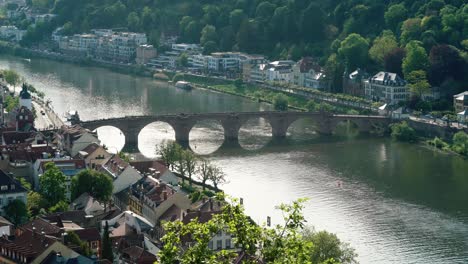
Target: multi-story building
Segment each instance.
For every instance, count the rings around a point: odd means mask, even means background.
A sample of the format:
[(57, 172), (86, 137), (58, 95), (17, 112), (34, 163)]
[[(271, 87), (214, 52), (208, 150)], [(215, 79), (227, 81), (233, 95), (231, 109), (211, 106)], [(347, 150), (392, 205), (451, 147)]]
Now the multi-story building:
[(365, 97), (371, 100), (383, 102), (392, 105), (397, 104), (401, 102), (407, 101), (410, 97), (410, 90), (408, 86), (406, 81), (400, 77), (396, 73), (382, 72), (377, 73), (377, 74), (365, 81)]
[(4, 216), (4, 209), (11, 201), (16, 200), (20, 200), (26, 204), (27, 198), (27, 190), (16, 180), (11, 176), (7, 174), (2, 170), (0, 170), (0, 214)]
[(208, 57), (204, 55), (200, 54), (193, 54), (188, 57), (188, 63), (190, 67), (201, 70), (206, 70), (208, 67)]
[(453, 96), (453, 105), (455, 109), (455, 112), (458, 113), (468, 109), (468, 91), (466, 91), (464, 92)]
[(184, 53), (182, 52), (193, 54), (198, 54), (202, 52), (202, 49), (199, 44), (191, 44), (181, 43), (179, 44), (172, 44), (172, 47), (171, 45), (172, 50), (177, 51), (180, 53)]
[(316, 89), (323, 90), (329, 90), (329, 88), (331, 83), (322, 70), (320, 66), (314, 59), (309, 57), (305, 57), (295, 64), (292, 69), (293, 71), (293, 78), (292, 82), (296, 85), (303, 87)]
[(252, 82), (253, 80), (252, 75), (252, 71), (256, 68), (258, 68), (258, 65), (265, 64), (266, 60), (264, 56), (260, 55), (247, 55), (245, 59), (246, 60), (241, 61), (241, 63), (242, 79), (246, 82)]
[(157, 55), (157, 50), (152, 46), (154, 45), (144, 44), (139, 46), (138, 46), (136, 50), (136, 63), (139, 64), (143, 65), (149, 62), (149, 60), (155, 58)]
[(349, 73), (346, 70), (343, 76), (343, 93), (355, 96), (364, 97), (365, 95), (365, 81), (369, 78), (369, 74), (365, 71), (359, 68), (354, 71), (355, 72)]
[(266, 72), (265, 77), (267, 82), (269, 82), (290, 83), (291, 82), (293, 78), (293, 74), (292, 67), (295, 63), (295, 62), (288, 60), (284, 60), (286, 61), (275, 61), (270, 63), (265, 67), (264, 71)]
[(26, 30), (21, 30), (19, 29), (15, 26), (1, 26), (0, 29), (0, 38), (7, 40), (18, 42), (22, 40), (23, 36), (26, 34)]

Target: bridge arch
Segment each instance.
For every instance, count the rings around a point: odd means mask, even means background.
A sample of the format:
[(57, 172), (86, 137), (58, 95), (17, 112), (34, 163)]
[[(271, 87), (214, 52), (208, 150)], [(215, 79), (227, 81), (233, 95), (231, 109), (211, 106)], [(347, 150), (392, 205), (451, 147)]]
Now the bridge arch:
[(239, 131), (238, 141), (240, 146), (248, 150), (257, 150), (262, 148), (266, 145), (272, 140), (273, 132), (273, 128), (270, 122), (267, 118), (261, 117), (251, 117), (242, 122)]
[(170, 123), (158, 120), (148, 123), (141, 128), (138, 134), (138, 148), (140, 152), (146, 156), (154, 156), (156, 147), (166, 141), (173, 141), (176, 139), (175, 134), (175, 130)]
[(96, 131), (99, 140), (100, 140), (101, 144), (106, 146), (107, 147), (109, 152), (115, 153), (119, 152), (125, 147), (126, 139), (127, 136), (123, 133), (122, 129), (117, 126), (105, 125), (106, 126), (101, 126), (91, 131)]
[(217, 150), (224, 144), (225, 140), (225, 131), (221, 121), (217, 119), (204, 119), (198, 121), (191, 129), (189, 133), (189, 146), (195, 153), (205, 155), (213, 153)]
[(288, 130), (287, 128), (286, 134), (287, 138), (290, 138), (296, 140), (308, 140), (317, 136), (320, 132), (320, 124), (314, 118), (306, 117), (302, 117), (297, 119), (289, 125)]

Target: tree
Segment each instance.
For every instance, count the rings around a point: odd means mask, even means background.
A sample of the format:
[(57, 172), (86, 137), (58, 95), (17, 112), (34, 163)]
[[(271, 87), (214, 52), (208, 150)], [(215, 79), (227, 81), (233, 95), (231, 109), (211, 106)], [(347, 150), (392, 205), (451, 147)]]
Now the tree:
[(400, 23), (403, 21), (407, 18), (407, 10), (404, 5), (405, 4), (394, 4), (389, 7), (384, 16), (387, 26), (395, 32), (398, 28)]
[(127, 27), (132, 31), (138, 31), (138, 30), (140, 27), (140, 19), (137, 13), (136, 12), (132, 12), (128, 15), (127, 20)]
[(203, 47), (207, 42), (211, 41), (216, 43), (218, 37), (216, 31), (216, 27), (212, 25), (207, 25), (202, 29), (201, 34), (200, 43)]
[(302, 233), (304, 237), (304, 240), (312, 242), (314, 246), (311, 252), (311, 257), (312, 263), (326, 263), (327, 260), (332, 259), (339, 262), (343, 264), (352, 263), (357, 263), (356, 259), (357, 255), (351, 247), (346, 243), (341, 242), (339, 238), (335, 234), (324, 231), (316, 232), (315, 230), (306, 228)]
[(31, 191), (29, 191), (27, 195), (27, 208), (29, 213), (31, 217), (34, 217), (40, 214), (41, 209), (48, 208), (49, 208), (49, 204), (47, 200), (43, 198), (41, 194), (37, 192)]
[(273, 105), (275, 110), (280, 111), (287, 111), (288, 109), (288, 98), (286, 95), (282, 94), (278, 94), (274, 97), (273, 101)]
[(303, 35), (306, 40), (312, 42), (317, 42), (323, 39), (326, 26), (326, 15), (319, 4), (311, 2), (307, 8), (303, 11), (299, 19), (299, 23), (300, 31)]
[(385, 56), (398, 47), (398, 44), (393, 32), (389, 31), (384, 31), (381, 36), (375, 39), (372, 47), (370, 48), (369, 53), (370, 58), (376, 62), (381, 66), (385, 65), (384, 64), (384, 60)]
[(72, 232), (67, 232), (66, 241), (69, 243), (79, 247), (80, 249), (80, 253), (88, 257), (92, 257), (92, 253), (89, 247), (87, 242), (81, 240), (77, 234), (75, 232), (71, 231)]
[(59, 212), (63, 212), (68, 211), (69, 205), (67, 202), (62, 200), (63, 201), (60, 201), (56, 204), (50, 208), (49, 209), (50, 212), (54, 213)]
[(369, 43), (368, 45), (368, 41), (358, 34), (353, 33), (349, 35), (346, 39), (341, 42), (341, 45), (338, 51), (339, 56), (344, 60), (348, 68), (349, 69), (353, 69), (366, 66), (367, 61), (368, 57)]
[(432, 47), (431, 51), (429, 56), (430, 66), (429, 74), (431, 83), (435, 85), (441, 85), (446, 79), (452, 78), (455, 80), (460, 81), (466, 78), (466, 72), (468, 72), (468, 62), (461, 55), (459, 50), (452, 46), (446, 45), (437, 45)]
[(424, 48), (420, 44), (419, 42), (413, 41), (406, 46), (406, 56), (403, 61), (402, 67), (403, 73), (405, 78), (407, 78), (411, 72), (415, 71), (420, 70), (426, 71), (428, 69), (429, 63), (427, 54)]
[(408, 81), (411, 92), (415, 94), (420, 98), (421, 98), (424, 93), (428, 92), (431, 86), (430, 85), (428, 81), (426, 76), (426, 72), (422, 70), (415, 70), (417, 71), (412, 71), (408, 76), (406, 80)]
[(224, 172), (218, 167), (214, 166), (212, 166), (210, 173), (210, 180), (213, 184), (216, 190), (217, 189), (218, 191), (218, 186), (226, 182), (226, 176)]
[(192, 176), (196, 173), (197, 167), (197, 158), (194, 154), (194, 153), (188, 150), (184, 150), (182, 153), (182, 158), (185, 168), (186, 173), (189, 178), (190, 184), (192, 184)]
[(114, 257), (112, 249), (112, 242), (110, 238), (108, 222), (106, 221), (103, 233), (102, 240), (102, 259), (106, 259), (110, 261), (112, 263), (114, 259)]
[(210, 54), (216, 51), (218, 46), (214, 41), (208, 41), (208, 43), (207, 41), (203, 47), (203, 54)]
[(402, 48), (395, 48), (395, 49), (389, 52), (384, 58), (384, 66), (385, 70), (389, 72), (396, 73), (400, 76), (403, 76), (402, 64), (404, 59), (406, 55), (406, 51)]
[(13, 86), (15, 90), (16, 86), (20, 83), (21, 78), (19, 74), (16, 71), (12, 70), (5, 70), (2, 72), (5, 80), (8, 84)]
[(400, 41), (402, 45), (406, 45), (408, 43), (413, 40), (418, 40), (420, 37), (422, 32), (421, 23), (421, 19), (417, 18), (410, 18), (412, 19), (407, 19), (403, 24), (401, 30), (401, 32)]
[(314, 100), (309, 100), (306, 105), (306, 109), (310, 112), (312, 112), (316, 111), (317, 105)]
[(200, 162), (198, 172), (199, 172), (198, 177), (198, 179), (202, 182), (203, 186), (203, 190), (205, 190), (205, 186), (207, 181), (211, 178), (213, 167), (209, 161), (205, 159), (201, 159)]
[(16, 199), (8, 203), (4, 208), (5, 215), (15, 226), (20, 225), (27, 221), (29, 217), (29, 214), (26, 206), (22, 200)]
[(182, 67), (187, 67), (188, 65), (188, 57), (187, 53), (183, 52), (184, 53), (181, 53), (178, 57), (176, 62), (177, 66)]
[(414, 129), (410, 127), (406, 121), (403, 121), (403, 122), (390, 125), (391, 133), (392, 138), (399, 141), (410, 142), (415, 141), (416, 139), (416, 133)]
[(63, 200), (65, 200), (65, 191), (66, 193), (65, 180), (66, 180), (65, 176), (58, 168), (55, 164), (50, 162), (45, 165), (45, 173), (40, 177), (39, 181), (40, 183), (39, 192), (49, 203), (54, 205)]
[(72, 201), (81, 195), (81, 194), (86, 193), (90, 194), (93, 197), (102, 202), (108, 202), (112, 196), (113, 186), (113, 182), (111, 178), (105, 174), (94, 170), (87, 169), (81, 171), (76, 175), (72, 178), (71, 187), (71, 195)]
[[(289, 204), (283, 204), (277, 207), (284, 214), (284, 224), (276, 226), (275, 228), (261, 227), (256, 224), (244, 213), (244, 209), (236, 200), (227, 202), (223, 200), (224, 205), (220, 214), (214, 215), (212, 219), (204, 223), (199, 223), (196, 219), (185, 225), (179, 221), (164, 223), (165, 236), (162, 238), (163, 246), (159, 254), (160, 263), (232, 263), (235, 258), (242, 255), (249, 259), (254, 259), (258, 262), (267, 263), (311, 263), (313, 247), (313, 243), (302, 235), (305, 224), (305, 220), (302, 214), (304, 198)], [(214, 234), (222, 230), (232, 235), (234, 244), (239, 248), (239, 252), (225, 251), (213, 251), (207, 247)], [(189, 246), (182, 245), (180, 236), (187, 236), (196, 242)], [(335, 263), (328, 259), (326, 263)]]
[(180, 160), (181, 154), (183, 150), (181, 146), (177, 143), (173, 141), (166, 141), (156, 148), (156, 154), (161, 157), (161, 158), (166, 164), (169, 168), (174, 169), (176, 161)]

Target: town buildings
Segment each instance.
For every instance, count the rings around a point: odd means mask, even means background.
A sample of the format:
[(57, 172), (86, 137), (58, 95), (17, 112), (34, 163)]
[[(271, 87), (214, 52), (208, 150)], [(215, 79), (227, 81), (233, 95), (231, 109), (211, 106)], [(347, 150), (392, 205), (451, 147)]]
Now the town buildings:
[(367, 72), (362, 69), (359, 68), (349, 74), (346, 70), (343, 75), (343, 93), (348, 94), (353, 96), (364, 97), (365, 95), (365, 82), (367, 81), (370, 76)]
[(293, 66), (293, 83), (298, 86), (303, 87), (327, 91), (330, 90), (331, 82), (327, 77), (325, 73), (320, 66), (313, 58), (309, 57), (304, 57)]
[(157, 52), (153, 45), (144, 44), (139, 46), (138, 46), (136, 50), (136, 63), (142, 65), (144, 65), (149, 62), (149, 60), (156, 57), (157, 56)]
[(465, 92), (458, 94), (454, 95), (453, 98), (453, 105), (456, 113), (458, 113), (468, 109), (468, 91), (465, 91)]
[(25, 34), (26, 34), (26, 30), (21, 30), (19, 29), (15, 26), (0, 26), (0, 38), (6, 40), (17, 42), (21, 41)]
[(5, 214), (4, 210), (7, 205), (14, 200), (19, 200), (26, 203), (27, 190), (15, 179), (10, 175), (1, 170), (0, 171), (0, 214), (4, 216)]
[(409, 100), (410, 96), (410, 90), (408, 86), (407, 87), (407, 82), (395, 73), (384, 72), (380, 72), (365, 81), (365, 96), (369, 99), (375, 101), (379, 101), (390, 105), (394, 105)]

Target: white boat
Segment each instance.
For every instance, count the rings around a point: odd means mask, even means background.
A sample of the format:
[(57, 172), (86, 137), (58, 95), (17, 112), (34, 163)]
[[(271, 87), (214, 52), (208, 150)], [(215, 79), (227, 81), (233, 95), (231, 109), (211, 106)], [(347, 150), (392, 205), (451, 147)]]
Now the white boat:
[(178, 81), (178, 83), (177, 81), (175, 85), (178, 89), (179, 88), (187, 90), (191, 90), (193, 88), (191, 84), (189, 82), (183, 81)]

